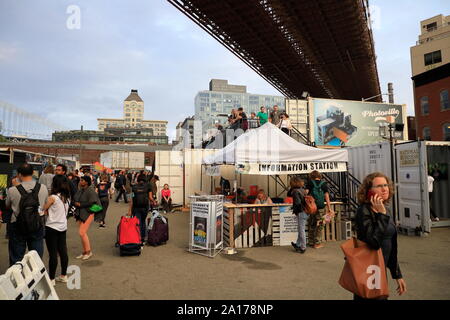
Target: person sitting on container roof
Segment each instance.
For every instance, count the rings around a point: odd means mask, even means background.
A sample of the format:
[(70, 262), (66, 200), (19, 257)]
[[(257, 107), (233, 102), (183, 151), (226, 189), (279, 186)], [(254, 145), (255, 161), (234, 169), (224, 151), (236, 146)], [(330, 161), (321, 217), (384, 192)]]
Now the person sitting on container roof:
[(257, 195), (257, 197), (255, 201), (255, 204), (265, 204), (269, 205), (273, 204), (271, 198), (266, 195), (263, 189), (260, 189)]

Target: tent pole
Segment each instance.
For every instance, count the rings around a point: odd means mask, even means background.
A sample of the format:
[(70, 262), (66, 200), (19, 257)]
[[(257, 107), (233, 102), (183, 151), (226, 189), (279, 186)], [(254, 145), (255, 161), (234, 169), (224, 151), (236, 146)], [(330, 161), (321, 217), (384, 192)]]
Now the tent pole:
[(201, 165), (201, 169), (200, 172), (201, 170), (200, 175), (200, 193), (202, 190), (202, 182), (203, 178), (202, 180), (203, 174), (202, 170), (203, 172), (203, 164)]

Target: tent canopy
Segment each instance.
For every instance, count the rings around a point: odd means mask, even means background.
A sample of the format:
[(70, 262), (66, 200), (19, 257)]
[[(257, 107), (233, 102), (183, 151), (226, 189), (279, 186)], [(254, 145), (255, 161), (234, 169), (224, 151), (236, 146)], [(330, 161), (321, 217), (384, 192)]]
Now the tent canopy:
[(267, 174), (292, 173), (309, 172), (315, 170), (326, 172), (346, 171), (346, 162), (348, 162), (348, 152), (344, 149), (319, 149), (302, 144), (281, 131), (278, 127), (270, 123), (267, 123), (256, 129), (250, 130), (246, 133), (241, 135), (235, 140), (224, 148), (211, 155), (207, 156), (203, 158), (203, 163), (207, 165), (216, 165), (227, 164), (234, 165), (244, 173)]

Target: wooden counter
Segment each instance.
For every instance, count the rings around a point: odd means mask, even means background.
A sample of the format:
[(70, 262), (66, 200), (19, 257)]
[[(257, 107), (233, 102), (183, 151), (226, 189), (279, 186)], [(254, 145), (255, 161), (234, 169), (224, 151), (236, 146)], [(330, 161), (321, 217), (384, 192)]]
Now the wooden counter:
[[(240, 248), (249, 247), (290, 245), (290, 241), (296, 241), (297, 232), (296, 217), (292, 212), (292, 204), (274, 204), (270, 205), (250, 204), (242, 204), (224, 203), (224, 240), (229, 247)], [(341, 239), (341, 220), (342, 202), (330, 202), (336, 214), (330, 223), (325, 226), (322, 237), (326, 241), (335, 241)]]

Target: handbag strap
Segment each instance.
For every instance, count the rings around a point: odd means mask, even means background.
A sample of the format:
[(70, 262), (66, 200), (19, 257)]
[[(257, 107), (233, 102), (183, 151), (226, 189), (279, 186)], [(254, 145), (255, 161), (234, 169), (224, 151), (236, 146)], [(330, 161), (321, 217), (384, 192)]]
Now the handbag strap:
[(357, 239), (356, 237), (352, 237), (354, 246), (356, 248), (358, 248), (358, 244)]

